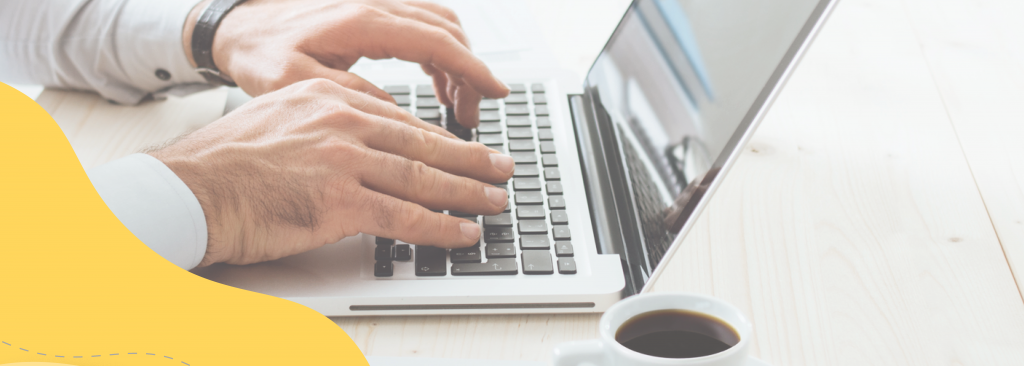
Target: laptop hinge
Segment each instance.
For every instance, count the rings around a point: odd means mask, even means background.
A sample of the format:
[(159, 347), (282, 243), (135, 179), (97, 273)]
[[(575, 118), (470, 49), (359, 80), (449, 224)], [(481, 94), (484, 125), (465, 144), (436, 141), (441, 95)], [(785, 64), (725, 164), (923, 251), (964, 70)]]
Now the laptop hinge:
[(623, 198), (629, 195), (610, 177), (624, 177), (621, 164), (617, 164), (618, 148), (609, 122), (600, 118), (599, 110), (590, 95), (568, 95), (583, 175), (585, 189), (592, 221), (597, 252), (601, 254), (618, 254), (622, 262), (626, 285), (623, 290), (623, 297), (632, 295), (643, 288), (645, 277), (641, 265), (643, 261), (642, 252), (624, 243), (630, 242), (638, 243), (636, 227), (623, 227), (624, 218), (627, 224), (634, 220), (620, 215), (630, 215), (632, 210), (621, 210)]

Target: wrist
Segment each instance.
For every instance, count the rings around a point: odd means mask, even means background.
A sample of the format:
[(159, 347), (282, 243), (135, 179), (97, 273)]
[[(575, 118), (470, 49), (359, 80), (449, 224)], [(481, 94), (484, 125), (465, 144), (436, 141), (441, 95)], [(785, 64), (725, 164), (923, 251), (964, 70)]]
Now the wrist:
[(231, 210), (232, 206), (224, 202), (227, 197), (216, 190), (209, 178), (215, 176), (203, 168), (203, 164), (192, 159), (185, 158), (163, 151), (154, 151), (148, 153), (159, 160), (185, 183), (199, 202), (204, 214), (207, 227), (207, 244), (204, 256), (197, 267), (202, 267), (217, 263), (230, 261), (236, 241), (240, 237), (229, 228), (243, 228), (239, 223), (243, 220), (237, 219), (238, 213)]

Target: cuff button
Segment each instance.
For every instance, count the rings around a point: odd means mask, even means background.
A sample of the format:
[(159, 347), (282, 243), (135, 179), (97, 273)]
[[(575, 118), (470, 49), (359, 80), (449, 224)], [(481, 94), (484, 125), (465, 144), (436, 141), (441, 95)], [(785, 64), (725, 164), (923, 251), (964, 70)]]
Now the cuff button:
[(171, 74), (167, 71), (163, 69), (157, 69), (155, 72), (155, 76), (159, 79), (165, 81), (169, 80), (171, 78)]

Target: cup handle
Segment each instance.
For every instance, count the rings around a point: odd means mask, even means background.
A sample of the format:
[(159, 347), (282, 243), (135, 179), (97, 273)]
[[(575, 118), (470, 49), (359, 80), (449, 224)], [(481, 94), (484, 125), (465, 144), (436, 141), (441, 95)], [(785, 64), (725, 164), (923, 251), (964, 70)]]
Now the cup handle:
[(601, 339), (591, 339), (593, 340), (578, 341), (563, 343), (557, 346), (553, 351), (553, 366), (602, 366), (607, 365), (606, 353), (604, 343)]

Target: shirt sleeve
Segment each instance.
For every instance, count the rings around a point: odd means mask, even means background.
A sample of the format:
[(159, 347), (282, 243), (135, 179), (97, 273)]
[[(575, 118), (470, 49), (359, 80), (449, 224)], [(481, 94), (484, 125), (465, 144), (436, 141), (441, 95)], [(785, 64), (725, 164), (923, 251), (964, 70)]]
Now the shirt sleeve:
[(136, 237), (161, 256), (182, 268), (189, 270), (198, 266), (205, 254), (207, 245), (207, 229), (205, 217), (200, 203), (187, 185), (159, 160), (147, 154), (137, 153), (91, 169), (87, 173), (95, 188), (111, 211)]
[(18, 1), (0, 1), (0, 81), (11, 83), (28, 83), (60, 88), (96, 91), (105, 98), (121, 104), (135, 104), (152, 93), (177, 89), (202, 90), (198, 85), (205, 85), (205, 81), (187, 61), (181, 40), (183, 26), (190, 11), (201, 0), (30, 0)]

